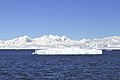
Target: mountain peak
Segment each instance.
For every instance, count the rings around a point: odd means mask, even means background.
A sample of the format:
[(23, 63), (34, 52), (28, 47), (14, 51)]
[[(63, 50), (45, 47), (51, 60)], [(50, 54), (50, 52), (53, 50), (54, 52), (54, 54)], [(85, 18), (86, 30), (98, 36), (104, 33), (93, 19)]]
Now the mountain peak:
[(26, 36), (19, 37), (15, 39), (15, 41), (26, 42), (32, 42), (31, 38), (29, 36), (25, 35)]
[(20, 38), (31, 38), (29, 36), (25, 35)]

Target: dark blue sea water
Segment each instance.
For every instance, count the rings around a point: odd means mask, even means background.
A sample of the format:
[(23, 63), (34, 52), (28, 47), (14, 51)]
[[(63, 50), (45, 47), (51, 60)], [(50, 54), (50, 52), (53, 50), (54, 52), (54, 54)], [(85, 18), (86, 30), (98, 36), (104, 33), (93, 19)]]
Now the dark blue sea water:
[[(80, 55), (72, 56), (74, 55), (64, 56), (60, 55), (56, 56), (48, 55), (45, 56), (41, 55), (30, 55), (28, 54), (32, 52), (26, 51), (28, 52), (15, 51), (11, 52), (7, 51), (8, 52), (5, 51), (1, 52), (0, 53), (0, 80), (120, 80), (120, 54), (113, 54), (95, 55)], [(24, 53), (27, 55), (23, 55)], [(20, 54), (22, 55), (18, 55), (19, 54)], [(6, 54), (3, 54), (4, 53)]]

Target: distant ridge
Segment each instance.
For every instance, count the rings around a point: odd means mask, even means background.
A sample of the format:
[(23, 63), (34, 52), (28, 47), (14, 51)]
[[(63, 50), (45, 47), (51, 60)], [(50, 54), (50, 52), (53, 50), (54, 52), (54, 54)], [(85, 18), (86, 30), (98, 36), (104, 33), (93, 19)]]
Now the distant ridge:
[(30, 38), (30, 37), (25, 35), (25, 36), (20, 37), (10, 40), (8, 40), (4, 41), (0, 40), (0, 48), (33, 48), (48, 47), (58, 47), (56, 48), (67, 47), (76, 46), (82, 48), (96, 48), (94, 49), (103, 48), (116, 47), (116, 48), (120, 47), (120, 36), (116, 36), (103, 38), (99, 39), (87, 39), (77, 40), (79, 41), (75, 40), (72, 40), (65, 36), (51, 35), (45, 35), (41, 37), (35, 38)]

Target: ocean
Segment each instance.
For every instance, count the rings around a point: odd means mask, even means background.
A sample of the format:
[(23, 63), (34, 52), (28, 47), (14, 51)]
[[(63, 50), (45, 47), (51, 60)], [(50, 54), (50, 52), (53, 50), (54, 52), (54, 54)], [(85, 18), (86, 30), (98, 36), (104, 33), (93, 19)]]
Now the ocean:
[(20, 51), (7, 51), (3, 50), (5, 51), (0, 51), (0, 80), (120, 80), (120, 54), (112, 54), (94, 55), (33, 55), (32, 56), (31, 51), (24, 51), (26, 52)]

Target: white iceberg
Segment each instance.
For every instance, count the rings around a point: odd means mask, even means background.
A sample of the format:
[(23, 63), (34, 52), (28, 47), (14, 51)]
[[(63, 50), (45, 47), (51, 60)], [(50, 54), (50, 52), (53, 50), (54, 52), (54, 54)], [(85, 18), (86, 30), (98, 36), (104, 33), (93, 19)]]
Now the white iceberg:
[(86, 54), (90, 55), (91, 53), (93, 55), (102, 54), (102, 50), (92, 49), (85, 49), (75, 48), (71, 47), (73, 48), (50, 48), (41, 50), (37, 50), (32, 54), (46, 55), (75, 55)]

